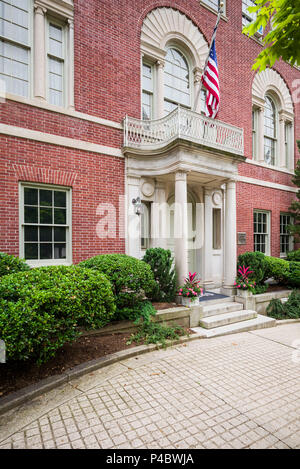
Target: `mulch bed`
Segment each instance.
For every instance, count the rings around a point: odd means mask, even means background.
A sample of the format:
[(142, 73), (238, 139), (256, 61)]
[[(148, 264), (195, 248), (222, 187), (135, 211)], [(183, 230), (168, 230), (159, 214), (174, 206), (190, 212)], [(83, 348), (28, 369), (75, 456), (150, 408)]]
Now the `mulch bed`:
[(33, 362), (11, 362), (4, 364), (0, 364), (0, 398), (10, 393), (49, 377), (55, 375), (63, 373), (68, 369), (85, 362), (93, 359), (102, 357), (118, 351), (134, 347), (137, 344), (125, 345), (131, 333), (116, 333), (105, 335), (93, 335), (81, 337), (72, 344), (66, 344), (59, 350), (54, 358), (39, 367)]
[[(134, 343), (130, 345), (125, 344), (131, 335), (130, 331), (127, 333), (116, 333), (104, 335), (90, 335), (78, 338), (73, 344), (67, 344), (57, 351), (56, 356), (45, 364), (38, 366), (33, 362), (11, 362), (4, 364), (0, 364), (0, 397), (2, 397), (51, 376), (60, 374), (73, 367), (93, 359), (99, 358), (113, 353), (119, 351), (131, 348), (141, 344)], [(184, 329), (190, 334), (193, 332), (188, 329)]]
[(269, 293), (279, 291), (288, 290), (288, 287), (284, 286), (276, 285), (269, 285), (268, 289), (267, 289), (266, 293)]

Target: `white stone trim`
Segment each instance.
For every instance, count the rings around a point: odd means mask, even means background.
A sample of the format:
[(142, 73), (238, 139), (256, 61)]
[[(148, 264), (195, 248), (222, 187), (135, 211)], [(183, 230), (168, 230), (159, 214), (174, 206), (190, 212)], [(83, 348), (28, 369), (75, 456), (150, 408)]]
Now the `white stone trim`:
[(41, 132), (29, 129), (22, 128), (4, 124), (0, 124), (0, 134), (12, 136), (41, 142), (59, 146), (62, 146), (79, 150), (96, 153), (123, 158), (122, 153), (120, 149), (97, 144), (74, 139), (57, 135)]
[(109, 120), (77, 111), (56, 106), (50, 104), (46, 102), (42, 102), (35, 99), (31, 99), (16, 95), (7, 93), (2, 98), (8, 100), (40, 108), (49, 111), (69, 116), (75, 118), (88, 121), (104, 126), (119, 129), (117, 130), (122, 130), (123, 128), (122, 124)]
[(67, 18), (74, 18), (74, 4), (73, 0), (35, 0), (35, 4), (39, 6), (41, 6), (52, 13), (54, 13), (62, 17)]
[(270, 181), (266, 181), (258, 179), (242, 176), (237, 176), (236, 181), (259, 186), (266, 187), (274, 189), (286, 191), (294, 193), (298, 193), (298, 189), (291, 186), (281, 185), (283, 184), (275, 183)]
[(258, 161), (251, 159), (246, 159), (245, 162), (246, 163), (252, 164), (258, 166), (263, 167), (269, 170), (281, 172), (291, 175), (294, 175), (294, 172), (288, 169), (276, 166), (267, 165), (266, 163)]
[(192, 66), (203, 68), (208, 52), (208, 44), (198, 28), (188, 17), (176, 9), (165, 7), (158, 7), (151, 11), (144, 20), (141, 33), (141, 39), (142, 51), (151, 56), (164, 58), (165, 54), (165, 48), (168, 41), (172, 39), (176, 39), (184, 44), (192, 52), (195, 62)]
[(294, 113), (293, 106), (292, 98), (289, 90), (286, 84), (281, 76), (278, 72), (273, 69), (267, 69), (262, 72), (256, 74), (253, 81), (252, 90), (253, 98), (257, 98), (263, 100), (265, 99), (265, 94), (269, 91), (274, 91), (275, 95), (276, 93), (280, 99), (281, 103), (281, 108), (291, 115), (291, 119)]

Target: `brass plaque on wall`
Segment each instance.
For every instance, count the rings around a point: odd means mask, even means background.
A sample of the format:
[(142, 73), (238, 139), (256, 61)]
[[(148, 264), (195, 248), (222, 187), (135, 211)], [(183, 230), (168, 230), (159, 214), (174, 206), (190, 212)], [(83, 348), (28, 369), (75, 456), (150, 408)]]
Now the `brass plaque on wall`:
[(238, 245), (245, 245), (246, 243), (246, 233), (244, 232), (238, 232)]

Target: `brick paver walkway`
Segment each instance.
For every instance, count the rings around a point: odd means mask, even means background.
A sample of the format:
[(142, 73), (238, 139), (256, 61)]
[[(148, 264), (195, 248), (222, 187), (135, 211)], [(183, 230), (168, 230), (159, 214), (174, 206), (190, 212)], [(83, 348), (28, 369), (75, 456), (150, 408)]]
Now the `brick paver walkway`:
[(295, 360), (295, 350), (288, 338), (300, 338), (300, 323), (267, 330), (197, 341), (126, 360), (81, 378), (41, 397), (1, 417), (0, 432), (0, 448), (205, 448), (300, 448), (300, 360)]

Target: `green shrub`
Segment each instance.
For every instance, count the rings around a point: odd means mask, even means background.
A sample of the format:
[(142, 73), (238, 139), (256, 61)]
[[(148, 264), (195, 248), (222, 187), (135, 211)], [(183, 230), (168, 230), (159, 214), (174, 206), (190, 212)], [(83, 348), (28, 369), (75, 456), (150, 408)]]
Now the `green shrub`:
[(289, 262), (289, 271), (288, 275), (287, 280), (288, 285), (292, 287), (300, 287), (300, 262), (291, 262), (293, 261)]
[(284, 306), (279, 299), (272, 299), (269, 304), (266, 310), (267, 315), (276, 319), (282, 319), (286, 317), (285, 315)]
[(261, 284), (268, 278), (266, 272), (267, 266), (264, 253), (258, 252), (245, 252), (247, 253), (240, 254), (238, 258), (238, 269), (240, 265), (241, 266), (250, 267), (250, 271), (253, 271), (253, 273), (249, 275), (249, 279), (255, 280), (257, 284)]
[(290, 261), (300, 262), (300, 249), (294, 251), (292, 251), (288, 253), (287, 254), (287, 260)]
[(153, 274), (149, 265), (141, 260), (122, 254), (108, 254), (96, 256), (80, 263), (78, 266), (99, 271), (105, 274), (111, 282), (117, 306), (116, 319), (132, 318), (132, 314), (136, 319), (145, 297), (151, 297), (151, 293), (155, 285)]
[(279, 283), (284, 285), (288, 283), (289, 275), (289, 262), (283, 259), (278, 258), (274, 257), (266, 256), (265, 259), (267, 266), (266, 272), (268, 277), (271, 277)]
[(151, 248), (146, 251), (143, 261), (150, 265), (156, 283), (151, 295), (153, 301), (164, 302), (174, 301), (176, 294), (176, 273), (174, 268), (172, 255), (170, 250), (166, 250), (161, 248)]
[(15, 256), (0, 252), (0, 278), (5, 275), (11, 274), (22, 271), (29, 271), (30, 269), (31, 268), (27, 265), (25, 261)]
[(134, 342), (137, 343), (151, 344), (152, 343), (157, 344), (161, 344), (164, 348), (166, 345), (166, 340), (177, 340), (180, 336), (187, 335), (184, 330), (181, 326), (169, 326), (161, 324), (155, 322), (151, 322), (148, 324), (142, 324), (136, 333), (131, 335), (131, 336), (127, 342), (128, 345)]
[(290, 294), (287, 302), (283, 304), (281, 302), (279, 299), (275, 299), (271, 300), (266, 310), (268, 316), (272, 317), (276, 319), (296, 319), (300, 318), (300, 295), (299, 291), (295, 290)]
[(21, 360), (34, 359), (39, 363), (44, 362), (54, 356), (57, 349), (67, 342), (71, 342), (79, 336), (79, 327), (90, 329), (103, 327), (114, 316), (115, 310), (114, 299), (110, 283), (106, 277), (101, 273), (73, 266), (69, 267), (61, 266), (57, 267), (46, 267), (18, 273), (3, 277), (0, 283), (0, 337), (5, 341), (8, 359)]
[(284, 310), (287, 317), (291, 319), (295, 319), (300, 318), (300, 293), (298, 290), (294, 290), (290, 295), (287, 302), (284, 305)]

